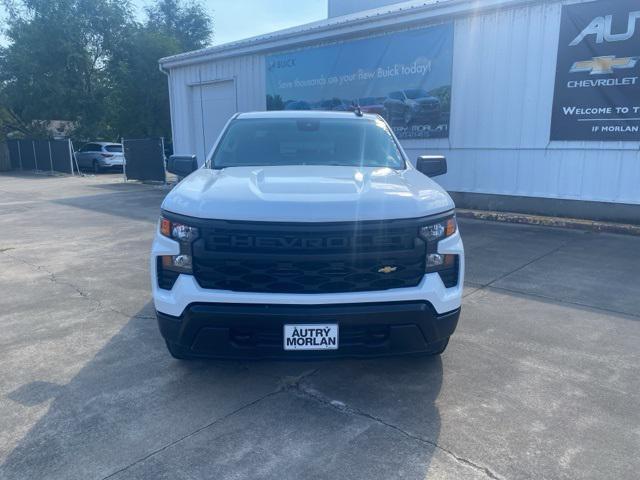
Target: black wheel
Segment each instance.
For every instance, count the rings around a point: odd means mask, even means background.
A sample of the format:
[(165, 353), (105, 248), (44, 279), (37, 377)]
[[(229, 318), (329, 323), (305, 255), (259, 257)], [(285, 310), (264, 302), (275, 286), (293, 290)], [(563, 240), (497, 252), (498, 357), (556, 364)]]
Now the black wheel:
[(449, 342), (449, 338), (444, 339), (446, 340), (442, 340), (436, 343), (432, 344), (432, 348), (429, 352), (429, 355), (435, 356), (444, 353), (447, 347)]
[(95, 174), (99, 174), (101, 171), (100, 167), (97, 161), (95, 159), (93, 162), (93, 171)]
[(181, 346), (168, 341), (166, 341), (166, 345), (169, 352), (173, 358), (180, 360), (188, 360), (192, 358), (189, 353), (189, 350)]

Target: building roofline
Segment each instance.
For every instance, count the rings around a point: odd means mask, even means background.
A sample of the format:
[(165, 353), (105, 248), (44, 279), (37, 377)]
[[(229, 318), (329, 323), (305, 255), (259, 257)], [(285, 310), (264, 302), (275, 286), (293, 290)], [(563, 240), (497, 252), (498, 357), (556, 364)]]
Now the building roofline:
[(526, 4), (556, 2), (561, 0), (422, 0), (407, 2), (314, 22), (238, 41), (183, 53), (160, 59), (159, 63), (163, 71), (178, 67), (226, 58), (286, 49), (291, 49), (314, 43), (358, 35), (430, 21), (435, 22), (442, 19), (505, 8), (511, 8)]

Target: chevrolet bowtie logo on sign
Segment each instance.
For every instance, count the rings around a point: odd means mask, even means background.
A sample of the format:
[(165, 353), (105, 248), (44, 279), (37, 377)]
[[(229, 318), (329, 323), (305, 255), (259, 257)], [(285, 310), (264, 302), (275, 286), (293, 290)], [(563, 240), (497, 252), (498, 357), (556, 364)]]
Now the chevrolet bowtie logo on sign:
[(640, 59), (640, 57), (630, 57), (618, 58), (615, 56), (602, 56), (600, 57), (594, 57), (592, 60), (575, 62), (571, 68), (570, 73), (589, 73), (593, 75), (613, 74), (615, 69), (631, 69), (635, 67)]
[(379, 269), (378, 271), (379, 273), (388, 274), (397, 271), (397, 267), (387, 266), (384, 267)]

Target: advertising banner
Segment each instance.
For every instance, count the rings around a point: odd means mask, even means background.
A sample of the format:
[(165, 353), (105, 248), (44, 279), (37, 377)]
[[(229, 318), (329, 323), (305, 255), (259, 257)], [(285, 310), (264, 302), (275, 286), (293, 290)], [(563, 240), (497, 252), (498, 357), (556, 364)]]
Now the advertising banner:
[(636, 0), (604, 0), (588, 3), (563, 6), (562, 14), (551, 133), (551, 140), (640, 141), (640, 2)]
[(269, 56), (266, 61), (267, 75), (267, 110), (316, 110), (353, 111), (357, 104), (364, 113), (376, 113), (384, 116), (400, 139), (419, 138), (446, 138), (449, 134), (449, 126), (453, 48), (453, 23), (448, 23), (432, 27), (390, 34)]

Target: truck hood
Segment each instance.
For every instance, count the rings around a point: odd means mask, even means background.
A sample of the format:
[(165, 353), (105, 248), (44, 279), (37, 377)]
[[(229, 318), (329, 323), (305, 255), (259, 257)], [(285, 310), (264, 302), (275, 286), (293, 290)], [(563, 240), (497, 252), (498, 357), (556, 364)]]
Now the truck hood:
[(286, 222), (333, 222), (363, 220), (375, 220), (423, 217), (453, 209), (454, 205), (448, 194), (435, 182), (413, 169), (399, 171), (386, 168), (331, 166), (272, 166), (268, 167), (236, 167), (217, 170), (202, 168), (191, 174), (176, 186), (165, 198), (162, 208), (167, 211), (187, 216), (210, 219)]

